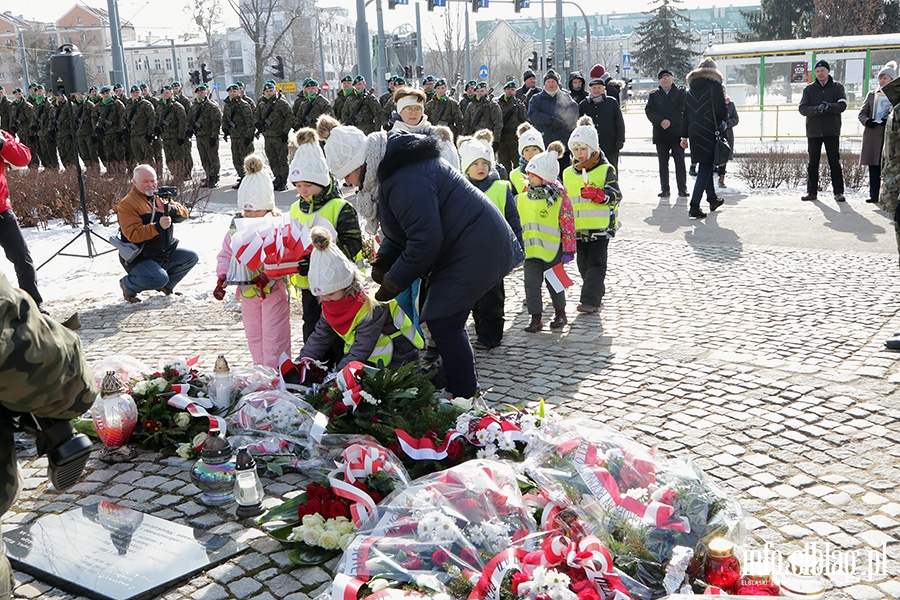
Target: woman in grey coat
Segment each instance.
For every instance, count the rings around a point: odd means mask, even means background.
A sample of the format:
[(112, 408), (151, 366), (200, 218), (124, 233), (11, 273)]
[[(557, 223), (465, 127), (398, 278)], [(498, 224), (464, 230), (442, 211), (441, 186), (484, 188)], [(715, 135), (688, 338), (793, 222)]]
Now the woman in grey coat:
[(877, 204), (881, 179), (882, 157), (882, 150), (885, 132), (885, 123), (891, 111), (891, 103), (881, 89), (897, 76), (897, 64), (893, 61), (889, 61), (879, 72), (878, 77), (879, 89), (869, 92), (858, 114), (858, 119), (864, 127), (862, 146), (860, 156), (860, 165), (868, 165), (869, 173), (869, 197), (865, 202)]

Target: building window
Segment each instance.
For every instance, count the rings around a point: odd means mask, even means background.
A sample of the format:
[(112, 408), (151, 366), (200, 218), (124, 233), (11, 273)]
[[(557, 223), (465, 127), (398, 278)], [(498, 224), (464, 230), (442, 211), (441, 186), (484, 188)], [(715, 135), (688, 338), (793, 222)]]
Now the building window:
[(187, 60), (187, 68), (190, 69), (194, 69), (194, 57), (188, 55)]
[(141, 71), (142, 69), (142, 61), (138, 60), (136, 61), (135, 62), (135, 70), (137, 71)]
[(232, 59), (230, 64), (230, 68), (232, 75), (243, 74), (243, 62), (242, 57), (238, 59)]
[(161, 69), (161, 63), (160, 59), (156, 58), (155, 60), (154, 58), (154, 70), (156, 71), (160, 71)]
[(176, 64), (179, 70), (180, 69), (182, 68), (182, 64), (181, 59), (179, 56), (176, 61)]
[(242, 43), (238, 40), (234, 40), (229, 42), (229, 56), (233, 58), (237, 58), (242, 57)]
[(86, 41), (86, 35), (81, 33), (80, 38), (82, 42)]
[(82, 23), (83, 25), (83, 20), (81, 16), (77, 16), (76, 19), (77, 24), (81, 25)]
[(168, 71), (172, 70), (172, 63), (171, 58), (166, 58), (165, 61), (165, 69)]
[(99, 74), (103, 74), (104, 72), (104, 67), (102, 64), (98, 64), (97, 67), (97, 73)]

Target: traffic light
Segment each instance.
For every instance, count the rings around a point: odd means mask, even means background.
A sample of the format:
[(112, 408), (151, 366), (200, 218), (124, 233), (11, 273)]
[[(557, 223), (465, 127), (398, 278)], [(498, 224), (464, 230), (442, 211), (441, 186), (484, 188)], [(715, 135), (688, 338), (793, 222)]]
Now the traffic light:
[(424, 76), (424, 69), (422, 65), (417, 65), (416, 68), (416, 77), (421, 80)]
[(547, 58), (546, 59), (546, 69), (548, 70), (553, 68), (553, 64), (555, 53), (555, 43), (551, 42), (549, 45)]
[(519, 14), (522, 8), (528, 8), (530, 4), (528, 0), (514, 0), (514, 11)]
[(397, 3), (397, 0), (388, 0), (388, 9), (393, 10), (394, 10)]
[(435, 0), (427, 0), (427, 10), (429, 11), (433, 11), (435, 7)]
[(633, 78), (625, 78), (626, 87), (625, 85), (624, 97), (627, 101), (631, 96), (633, 92), (632, 86)]
[(530, 70), (535, 71), (539, 70), (538, 59), (538, 55), (537, 51), (533, 51), (531, 56), (528, 61), (528, 66)]
[(283, 56), (277, 55), (276, 58), (276, 62), (270, 66), (274, 77), (283, 80), (285, 76)]
[(480, 0), (472, 0), (472, 11), (473, 13), (477, 13), (480, 7)]
[(206, 83), (212, 80), (212, 76), (210, 71), (206, 68), (206, 63), (201, 63), (201, 71), (200, 69), (202, 83)]
[(410, 81), (412, 78), (412, 67), (409, 65), (405, 65), (404, 68), (404, 76), (407, 81)]
[(194, 70), (190, 72), (190, 81), (192, 85), (197, 86), (201, 83), (200, 76), (200, 71), (196, 70)]

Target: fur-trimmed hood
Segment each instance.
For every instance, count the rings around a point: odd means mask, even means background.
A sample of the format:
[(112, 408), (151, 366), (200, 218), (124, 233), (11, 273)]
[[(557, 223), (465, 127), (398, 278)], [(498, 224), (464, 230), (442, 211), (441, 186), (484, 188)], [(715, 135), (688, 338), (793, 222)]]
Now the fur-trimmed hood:
[(712, 80), (722, 84), (724, 80), (722, 73), (716, 68), (700, 67), (690, 71), (686, 78), (686, 84), (689, 88), (694, 80), (703, 78)]
[(441, 157), (441, 151), (438, 136), (432, 135), (392, 131), (389, 135), (384, 158), (378, 168), (378, 181), (382, 182), (389, 178), (401, 168), (408, 165)]

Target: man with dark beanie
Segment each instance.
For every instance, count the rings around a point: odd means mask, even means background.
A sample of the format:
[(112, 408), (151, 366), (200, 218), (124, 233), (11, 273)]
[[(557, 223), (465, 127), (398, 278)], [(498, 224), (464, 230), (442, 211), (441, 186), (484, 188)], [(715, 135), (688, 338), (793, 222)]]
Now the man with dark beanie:
[(830, 72), (830, 64), (823, 59), (815, 63), (815, 80), (804, 89), (798, 111), (806, 117), (806, 131), (809, 159), (808, 165), (807, 194), (800, 199), (807, 201), (817, 200), (819, 178), (819, 168), (822, 146), (824, 145), (829, 165), (835, 201), (844, 202), (844, 184), (839, 152), (839, 143), (841, 124), (841, 113), (848, 107), (843, 84), (833, 81)]
[[(578, 106), (568, 93), (560, 88), (558, 73), (551, 68), (544, 76), (544, 90), (533, 96), (528, 106), (528, 119), (542, 135), (545, 146), (549, 146), (552, 141), (560, 141), (564, 146), (575, 127), (578, 116)], [(568, 152), (560, 160), (560, 171), (569, 166), (570, 162)]]
[(536, 85), (536, 74), (530, 69), (526, 69), (523, 74), (523, 85), (516, 90), (516, 97), (523, 102), (526, 109), (527, 109), (530, 99), (535, 95), (541, 92), (541, 88)]

